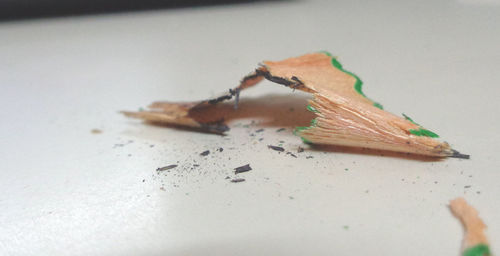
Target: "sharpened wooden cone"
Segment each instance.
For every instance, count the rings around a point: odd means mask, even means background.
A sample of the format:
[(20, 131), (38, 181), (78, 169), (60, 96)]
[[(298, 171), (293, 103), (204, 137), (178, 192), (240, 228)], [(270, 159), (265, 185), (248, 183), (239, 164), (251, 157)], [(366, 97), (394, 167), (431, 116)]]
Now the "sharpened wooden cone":
[[(203, 110), (234, 97), (238, 100), (240, 91), (253, 86), (264, 79), (283, 85), (292, 89), (311, 93), (314, 97), (307, 108), (317, 115), (309, 127), (297, 127), (296, 134), (302, 137), (304, 141), (319, 144), (325, 144), (376, 149), (438, 157), (448, 157), (469, 158), (469, 156), (460, 153), (452, 149), (448, 143), (437, 140), (437, 134), (425, 129), (406, 116), (403, 118), (383, 110), (381, 105), (368, 98), (362, 91), (362, 81), (354, 74), (345, 70), (336, 58), (327, 53), (313, 53), (276, 62), (270, 61), (264, 61), (258, 69), (243, 78), (239, 86), (216, 98), (198, 102), (182, 103), (157, 102), (152, 104), (149, 111), (133, 112), (122, 112), (128, 116), (138, 118), (151, 122), (168, 124), (194, 128), (209, 132), (222, 133), (229, 129), (223, 122), (223, 118), (214, 118), (221, 115), (204, 114), (205, 116), (198, 114)], [(215, 107), (211, 113), (218, 110)], [(238, 106), (236, 100), (235, 109)]]

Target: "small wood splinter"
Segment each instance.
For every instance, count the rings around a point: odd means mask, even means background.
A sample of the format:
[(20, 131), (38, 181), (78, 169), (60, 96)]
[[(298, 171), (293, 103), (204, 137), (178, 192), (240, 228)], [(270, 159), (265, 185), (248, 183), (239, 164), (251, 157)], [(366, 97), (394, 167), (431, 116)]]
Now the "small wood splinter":
[(452, 212), (462, 223), (464, 227), (465, 231), (464, 239), (462, 245), (462, 256), (487, 256), (491, 255), (489, 248), (489, 244), (486, 237), (484, 233), (486, 226), (483, 221), (479, 218), (477, 210), (476, 210), (465, 201), (465, 199), (460, 197), (455, 199), (450, 202), (450, 208)]
[(295, 131), (306, 143), (339, 145), (344, 146), (376, 149), (417, 154), (438, 157), (452, 157), (469, 159), (469, 155), (462, 154), (452, 149), (448, 143), (437, 141), (438, 135), (424, 128), (405, 115), (400, 117), (383, 110), (382, 105), (369, 99), (362, 91), (362, 81), (354, 74), (345, 70), (335, 57), (325, 52), (304, 55), (275, 62), (271, 61), (265, 61), (253, 72), (242, 79), (240, 85), (219, 97), (199, 102), (183, 103), (156, 102), (150, 105), (150, 111), (130, 112), (126, 111), (122, 112), (128, 116), (142, 119), (149, 122), (174, 125), (193, 128), (215, 133), (223, 133), (230, 129), (224, 124), (223, 119), (215, 119), (207, 114), (201, 114), (205, 110), (221, 102), (236, 98), (234, 108), (238, 106), (239, 95), (241, 91), (254, 85), (264, 79), (283, 85), (292, 89), (303, 91), (314, 95), (306, 108), (317, 115), (308, 127), (297, 127)]

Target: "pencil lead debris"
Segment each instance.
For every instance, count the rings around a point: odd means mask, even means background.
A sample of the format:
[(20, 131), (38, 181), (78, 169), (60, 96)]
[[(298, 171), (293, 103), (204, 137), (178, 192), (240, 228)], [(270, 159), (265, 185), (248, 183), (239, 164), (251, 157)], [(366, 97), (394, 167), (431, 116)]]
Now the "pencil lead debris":
[(236, 110), (238, 109), (238, 105), (240, 93), (240, 89), (238, 88), (236, 88), (235, 91), (235, 100), (234, 109)]
[(211, 99), (195, 102), (181, 103), (155, 102), (149, 106), (150, 110), (135, 112), (122, 112), (127, 116), (141, 119), (148, 122), (166, 124), (193, 128), (212, 133), (222, 134), (230, 129), (224, 122), (224, 117), (229, 112), (220, 110), (216, 104), (235, 98), (234, 109), (238, 109), (240, 92), (255, 85), (264, 79), (283, 85), (294, 90), (298, 90), (312, 94), (313, 98), (309, 102), (307, 109), (315, 115), (310, 125), (296, 128), (294, 134), (300, 136), (305, 143), (318, 144), (324, 144), (392, 151), (417, 154), (435, 157), (453, 157), (468, 159), (468, 155), (458, 153), (452, 149), (448, 143), (437, 140), (438, 135), (416, 123), (406, 115), (401, 117), (383, 110), (382, 105), (367, 97), (363, 91), (363, 82), (358, 76), (344, 68), (337, 58), (324, 52), (319, 52), (291, 58), (280, 61), (263, 61), (259, 67), (242, 79), (239, 85), (220, 96)]
[(279, 146), (268, 145), (267, 147), (270, 149), (280, 152), (284, 152), (284, 148)]
[(231, 182), (234, 183), (244, 182), (246, 180), (243, 178), (234, 178), (236, 179), (231, 179)]
[(210, 151), (208, 150), (204, 151), (200, 153), (201, 156), (205, 156), (209, 155)]
[(179, 165), (173, 164), (171, 165), (170, 165), (158, 168), (157, 169), (156, 171), (159, 172), (161, 172), (172, 169), (178, 166)]
[(241, 166), (234, 169), (235, 170), (235, 174), (246, 172), (251, 171), (249, 170), (253, 170), (252, 169), (249, 164), (247, 164), (242, 166)]

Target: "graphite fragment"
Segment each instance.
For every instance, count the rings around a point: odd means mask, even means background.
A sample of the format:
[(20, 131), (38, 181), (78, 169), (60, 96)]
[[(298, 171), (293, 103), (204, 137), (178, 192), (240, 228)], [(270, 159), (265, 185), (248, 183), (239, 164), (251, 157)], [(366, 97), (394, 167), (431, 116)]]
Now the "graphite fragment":
[(284, 148), (282, 147), (270, 145), (268, 145), (268, 149), (269, 148), (276, 151), (280, 152), (284, 152)]
[(157, 169), (157, 170), (155, 171), (160, 172), (172, 169), (178, 166), (179, 165), (173, 164), (171, 165), (170, 165), (158, 168)]
[(234, 168), (235, 172), (235, 174), (246, 172), (251, 171), (249, 170), (253, 170), (252, 169), (249, 164), (247, 164), (236, 168)]

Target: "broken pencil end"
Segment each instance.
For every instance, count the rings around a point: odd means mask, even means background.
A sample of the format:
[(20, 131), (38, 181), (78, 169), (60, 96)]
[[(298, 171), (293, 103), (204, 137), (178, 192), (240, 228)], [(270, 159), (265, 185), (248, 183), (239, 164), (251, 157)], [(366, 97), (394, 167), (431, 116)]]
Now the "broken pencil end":
[[(308, 127), (297, 127), (295, 134), (299, 135), (305, 143), (325, 144), (417, 154), (439, 158), (454, 157), (452, 158), (470, 159), (470, 156), (451, 149), (448, 143), (436, 140), (439, 136), (435, 133), (423, 127), (405, 114), (401, 117), (385, 111), (380, 104), (367, 97), (362, 90), (363, 83), (359, 77), (350, 71), (346, 71), (337, 59), (330, 54), (325, 52), (308, 54), (279, 61), (264, 61), (256, 70), (244, 77), (236, 88), (232, 89), (218, 97), (202, 101), (183, 103), (159, 102), (151, 104), (149, 111), (129, 112), (121, 112), (127, 116), (137, 118), (150, 122), (192, 128), (211, 133), (222, 134), (230, 128), (223, 122), (226, 116), (239, 108), (240, 91), (255, 85), (263, 79), (282, 85), (294, 90), (299, 90), (314, 95), (307, 109), (316, 115)], [(220, 108), (213, 105), (234, 98), (234, 109)]]
[(486, 256), (491, 255), (489, 248), (489, 244), (485, 234), (486, 225), (479, 216), (479, 214), (477, 210), (467, 203), (465, 199), (460, 197), (453, 200), (451, 200), (449, 206), (451, 211), (456, 218), (458, 218), (463, 225), (465, 233), (464, 238), (462, 244), (462, 255), (467, 256)]

